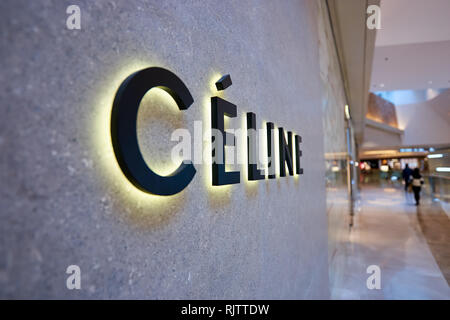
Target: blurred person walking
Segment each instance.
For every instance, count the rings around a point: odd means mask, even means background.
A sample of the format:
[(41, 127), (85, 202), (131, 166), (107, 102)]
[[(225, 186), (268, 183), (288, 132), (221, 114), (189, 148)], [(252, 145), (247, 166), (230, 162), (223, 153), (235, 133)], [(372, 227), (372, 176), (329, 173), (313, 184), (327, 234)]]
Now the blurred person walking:
[(411, 180), (411, 176), (413, 173), (414, 172), (410, 169), (408, 164), (406, 164), (405, 167), (402, 172), (402, 176), (405, 183), (405, 193), (408, 189), (408, 185), (409, 186)]
[(421, 187), (424, 182), (424, 180), (420, 173), (419, 168), (415, 168), (412, 173), (412, 188), (414, 193), (414, 197), (416, 202), (416, 206), (419, 205), (420, 201), (420, 195)]

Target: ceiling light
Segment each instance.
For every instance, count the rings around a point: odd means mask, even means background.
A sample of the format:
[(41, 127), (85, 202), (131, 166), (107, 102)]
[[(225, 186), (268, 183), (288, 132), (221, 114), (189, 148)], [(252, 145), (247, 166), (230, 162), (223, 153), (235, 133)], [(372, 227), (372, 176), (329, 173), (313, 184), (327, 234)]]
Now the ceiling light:
[(442, 158), (443, 156), (443, 154), (431, 154), (427, 155), (427, 158)]
[(350, 114), (348, 105), (345, 105), (344, 112), (345, 110), (345, 116), (348, 121), (350, 118)]

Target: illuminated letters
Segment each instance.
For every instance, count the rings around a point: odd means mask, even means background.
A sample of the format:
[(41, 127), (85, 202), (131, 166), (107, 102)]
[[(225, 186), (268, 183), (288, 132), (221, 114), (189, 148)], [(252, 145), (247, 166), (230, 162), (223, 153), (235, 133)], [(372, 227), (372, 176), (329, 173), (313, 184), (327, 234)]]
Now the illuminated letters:
[(296, 174), (301, 175), (299, 174), (303, 174), (303, 170), (301, 167), (300, 157), (302, 156), (302, 152), (300, 148), (300, 144), (302, 141), (302, 140), (301, 136), (296, 135), (295, 137), (295, 141), (296, 159)]
[(288, 167), (289, 173), (292, 177), (293, 173), (292, 150), (292, 132), (288, 132), (288, 141), (287, 145), (286, 142), (283, 128), (279, 128), (279, 150), (280, 172), (280, 177), (285, 177), (286, 175), (285, 164), (286, 163)]
[[(149, 90), (156, 87), (165, 90), (174, 99), (180, 110), (187, 110), (194, 101), (189, 91), (182, 81), (173, 73), (165, 69), (154, 67), (150, 67), (139, 71), (132, 74), (122, 82), (116, 94), (113, 104), (111, 115), (111, 135), (113, 147), (116, 158), (123, 173), (131, 183), (144, 192), (157, 195), (173, 195), (183, 190), (192, 180), (197, 172), (190, 160), (184, 160), (180, 166), (171, 174), (167, 176), (161, 176), (154, 172), (147, 166), (139, 149), (136, 124), (139, 106), (142, 99)], [(211, 123), (212, 131), (211, 142), (213, 146), (212, 153), (212, 184), (216, 186), (240, 183), (240, 171), (226, 171), (225, 146), (236, 146), (235, 135), (225, 131), (224, 116), (232, 118), (237, 117), (237, 106), (219, 97), (211, 97)], [(299, 175), (304, 173), (300, 163), (302, 153), (300, 149), (301, 137), (288, 130), (286, 143), (284, 129), (279, 127), (278, 134), (280, 177), (286, 177), (286, 164), (290, 175), (294, 175), (293, 161), (295, 156), (295, 174)], [(265, 180), (265, 171), (257, 168), (256, 121), (256, 115), (249, 111), (246, 116), (248, 180)], [(268, 180), (276, 178), (275, 165), (275, 152), (274, 125), (271, 121), (266, 123), (267, 139)], [(226, 75), (216, 82), (216, 87), (219, 91), (228, 88), (232, 83), (230, 75)]]
[(114, 100), (111, 117), (111, 134), (114, 151), (120, 167), (127, 178), (138, 188), (145, 192), (157, 195), (172, 195), (181, 191), (188, 185), (195, 175), (196, 171), (192, 163), (185, 161), (171, 174), (167, 176), (161, 176), (154, 172), (147, 166), (139, 149), (136, 125), (139, 105), (146, 92), (155, 87), (162, 89), (169, 93), (176, 102), (180, 110), (187, 110), (194, 101), (189, 91), (182, 81), (173, 72), (157, 67), (151, 67), (134, 73), (124, 80), (118, 90)]
[(266, 178), (262, 170), (257, 169), (257, 160), (256, 153), (257, 155), (256, 136), (256, 115), (251, 112), (247, 112), (247, 144), (248, 180), (262, 180)]
[[(212, 156), (214, 160), (212, 164), (212, 184), (216, 186), (220, 185), (235, 184), (240, 182), (240, 172), (238, 171), (226, 172), (225, 167), (225, 145), (235, 145), (235, 136), (225, 131), (224, 124), (224, 115), (232, 118), (237, 116), (237, 107), (231, 103), (218, 97), (211, 97), (211, 117), (212, 129), (218, 130), (223, 138), (222, 141), (218, 141), (216, 136), (212, 142), (213, 145)], [(214, 153), (219, 153), (218, 156)]]
[(276, 176), (275, 171), (275, 156), (274, 135), (274, 124), (271, 122), (267, 122), (266, 128), (267, 132), (268, 160), (268, 178), (273, 180)]

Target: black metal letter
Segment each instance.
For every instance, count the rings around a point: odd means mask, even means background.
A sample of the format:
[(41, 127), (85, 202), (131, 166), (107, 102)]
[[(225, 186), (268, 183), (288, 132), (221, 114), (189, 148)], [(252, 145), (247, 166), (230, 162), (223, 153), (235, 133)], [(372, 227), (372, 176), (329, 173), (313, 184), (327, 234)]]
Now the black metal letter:
[(300, 149), (300, 144), (302, 141), (302, 137), (298, 135), (295, 135), (295, 141), (296, 159), (296, 174), (301, 175), (299, 174), (303, 174), (303, 168), (301, 168), (300, 159), (301, 155), (302, 157), (302, 152)]
[(271, 179), (275, 179), (276, 177), (275, 156), (274, 133), (274, 125), (271, 121), (266, 123), (267, 137), (267, 141), (268, 163), (268, 178)]
[(228, 74), (223, 76), (215, 83), (217, 90), (221, 91), (226, 89), (227, 88), (232, 85), (232, 81), (230, 75)]
[[(234, 135), (226, 132), (224, 126), (224, 117), (225, 115), (232, 118), (237, 116), (237, 106), (231, 103), (218, 97), (211, 97), (211, 119), (212, 129), (216, 129), (220, 131), (223, 137), (221, 145), (218, 145), (218, 141), (215, 141), (215, 148), (211, 151), (214, 153), (214, 149), (219, 152), (219, 159), (214, 160), (212, 164), (212, 184), (216, 186), (223, 185), (240, 183), (240, 171), (225, 172), (225, 145), (230, 141), (235, 141)], [(217, 158), (213, 153), (212, 155), (213, 159)]]
[(257, 169), (257, 148), (256, 143), (257, 139), (256, 122), (256, 115), (252, 112), (247, 112), (247, 150), (248, 172), (248, 180), (252, 181), (253, 180), (261, 180), (265, 179), (264, 171)]
[(173, 73), (165, 69), (155, 67), (151, 67), (133, 73), (123, 81), (118, 90), (114, 99), (111, 117), (111, 134), (113, 147), (116, 157), (121, 169), (125, 175), (136, 187), (145, 192), (157, 195), (173, 195), (183, 190), (192, 180), (196, 172), (192, 162), (185, 161), (171, 174), (167, 176), (159, 176), (147, 166), (139, 149), (136, 125), (139, 105), (146, 92), (155, 87), (162, 89), (169, 93), (176, 102), (180, 110), (187, 110), (194, 101), (189, 91), (182, 81)]
[(289, 172), (289, 175), (293, 176), (292, 148), (293, 147), (292, 140), (292, 132), (288, 132), (288, 141), (287, 145), (286, 142), (283, 128), (279, 128), (279, 147), (280, 169), (280, 177), (286, 177), (285, 163), (287, 164)]

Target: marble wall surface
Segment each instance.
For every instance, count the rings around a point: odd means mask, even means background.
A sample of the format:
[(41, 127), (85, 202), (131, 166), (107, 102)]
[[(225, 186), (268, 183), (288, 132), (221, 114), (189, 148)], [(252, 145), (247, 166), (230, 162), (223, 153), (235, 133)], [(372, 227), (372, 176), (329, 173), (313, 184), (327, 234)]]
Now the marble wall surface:
[(348, 168), (348, 154), (346, 130), (347, 126), (344, 113), (346, 102), (345, 94), (331, 27), (329, 21), (325, 2), (319, 2), (320, 8), (318, 12), (319, 48), (320, 72), (321, 79), (323, 123), (323, 131), (325, 162), (326, 196), (328, 223), (328, 240), (330, 285), (332, 289), (342, 277), (344, 265), (341, 251), (345, 248), (344, 244), (348, 239), (350, 219), (350, 209), (351, 203), (349, 199), (347, 176)]

